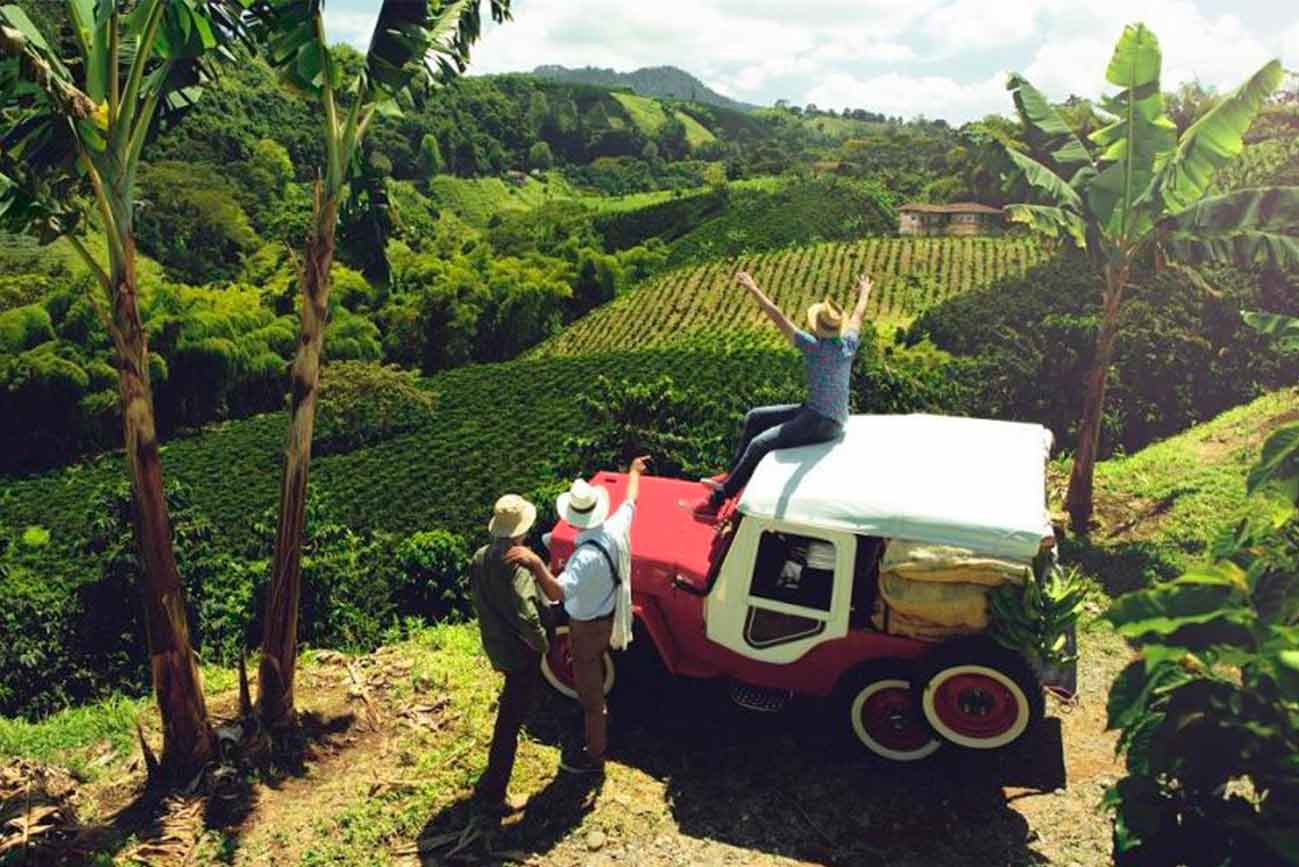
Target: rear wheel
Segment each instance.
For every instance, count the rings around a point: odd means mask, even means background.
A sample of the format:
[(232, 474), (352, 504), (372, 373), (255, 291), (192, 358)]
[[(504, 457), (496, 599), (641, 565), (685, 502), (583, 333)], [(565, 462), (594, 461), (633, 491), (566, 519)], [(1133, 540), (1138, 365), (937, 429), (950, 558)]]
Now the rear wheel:
[[(573, 671), (572, 646), (567, 624), (556, 628), (547, 653), (541, 660), (541, 669), (544, 679), (557, 691), (571, 699), (577, 699), (576, 685)], [(605, 651), (603, 658), (604, 670), (603, 691), (606, 696), (613, 688), (615, 677), (614, 664), (609, 652)]]
[(916, 699), (912, 692), (910, 672), (905, 664), (889, 661), (879, 661), (863, 665), (850, 674), (839, 689), (839, 711), (841, 719), (845, 718), (852, 741), (880, 757), (899, 762), (919, 761), (932, 755), (941, 745), (918, 710)]
[(961, 747), (984, 750), (1004, 747), (1017, 740), (1044, 715), (1044, 698), (1039, 678), (1023, 657), (983, 637), (970, 637), (947, 642), (935, 649), (922, 663), (915, 684), (921, 712), (928, 723), (941, 738)]

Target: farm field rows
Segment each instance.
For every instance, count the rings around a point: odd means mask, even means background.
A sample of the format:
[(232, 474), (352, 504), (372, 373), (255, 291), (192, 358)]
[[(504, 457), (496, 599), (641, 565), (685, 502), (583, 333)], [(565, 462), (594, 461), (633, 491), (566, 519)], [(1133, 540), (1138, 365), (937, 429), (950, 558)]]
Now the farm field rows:
[(672, 271), (591, 313), (531, 352), (529, 356), (570, 355), (614, 349), (644, 349), (672, 344), (690, 333), (707, 330), (722, 346), (731, 343), (776, 342), (774, 332), (761, 329), (764, 315), (734, 283), (735, 272), (748, 269), (767, 294), (790, 315), (829, 294), (847, 309), (854, 302), (853, 288), (858, 274), (869, 270), (876, 282), (867, 316), (878, 321), (905, 323), (936, 302), (1005, 277), (1022, 274), (1045, 257), (1041, 247), (1029, 240), (1017, 238), (871, 238), (848, 243), (829, 243), (717, 261)]
[[(692, 385), (711, 392), (734, 391), (734, 382), (755, 379), (794, 394), (802, 380), (801, 363), (791, 350), (726, 353), (701, 345), (691, 350), (610, 353), (475, 366), (452, 370), (424, 381), (438, 396), (436, 420), (430, 426), (347, 453), (317, 456), (310, 471), (313, 494), (330, 501), (340, 517), (352, 526), (404, 532), (440, 528), (478, 538), (495, 497), (507, 491), (522, 493), (557, 479), (552, 463), (562, 454), (564, 438), (579, 433), (572, 403), (562, 396), (582, 393), (602, 374), (616, 381), (649, 382), (689, 370)], [(163, 446), (165, 478), (189, 485), (196, 504), (236, 546), (249, 540), (254, 522), (276, 504), (286, 421), (284, 413), (272, 413), (224, 424)], [(50, 528), (56, 544), (84, 538), (99, 512), (93, 494), (101, 486), (126, 478), (121, 454), (111, 455), (36, 477), (5, 479), (7, 518), (18, 525), (35, 524)]]

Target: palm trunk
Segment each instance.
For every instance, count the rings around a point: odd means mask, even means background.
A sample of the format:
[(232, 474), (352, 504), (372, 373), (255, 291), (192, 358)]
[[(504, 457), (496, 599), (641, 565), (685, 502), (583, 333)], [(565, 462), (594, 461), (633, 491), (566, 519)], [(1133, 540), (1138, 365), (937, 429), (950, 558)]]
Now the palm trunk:
[(1098, 336), (1093, 364), (1087, 376), (1085, 398), (1077, 452), (1073, 463), (1066, 501), (1072, 528), (1079, 533), (1088, 531), (1094, 509), (1094, 472), (1098, 456), (1108, 373), (1111, 365), (1119, 324), (1119, 315), (1123, 289), (1126, 282), (1126, 270), (1107, 267), (1101, 329)]
[(259, 679), (259, 716), (269, 728), (284, 728), (294, 724), (294, 681), (296, 658), (298, 613), (301, 591), (301, 550), (317, 390), (330, 286), (329, 274), (333, 259), (337, 204), (333, 199), (322, 201), (323, 191), (318, 183), (313, 218), (313, 230), (306, 243), (304, 261), (300, 278), (302, 293), (301, 331), (292, 374), (290, 422), (287, 438), (277, 529)]
[(200, 676), (190, 642), (186, 611), (173, 546), (163, 482), (148, 369), (147, 341), (138, 312), (133, 238), (125, 238), (126, 259), (113, 276), (113, 336), (119, 368), (119, 391), (123, 417), (126, 462), (133, 495), (135, 541), (144, 568), (140, 588), (143, 603), (152, 683), (163, 724), (163, 750), (160, 770), (169, 781), (188, 779), (208, 762), (214, 754), (214, 737), (208, 719)]

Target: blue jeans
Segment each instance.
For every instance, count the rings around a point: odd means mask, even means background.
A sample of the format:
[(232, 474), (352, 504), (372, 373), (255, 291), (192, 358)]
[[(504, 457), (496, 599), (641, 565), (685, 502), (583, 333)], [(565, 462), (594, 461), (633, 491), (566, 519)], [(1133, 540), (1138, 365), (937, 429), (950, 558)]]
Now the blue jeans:
[(715, 502), (732, 497), (745, 486), (762, 458), (772, 450), (826, 442), (837, 437), (843, 428), (839, 422), (799, 405), (776, 405), (752, 409), (745, 416), (743, 433), (730, 472), (719, 494), (714, 494)]

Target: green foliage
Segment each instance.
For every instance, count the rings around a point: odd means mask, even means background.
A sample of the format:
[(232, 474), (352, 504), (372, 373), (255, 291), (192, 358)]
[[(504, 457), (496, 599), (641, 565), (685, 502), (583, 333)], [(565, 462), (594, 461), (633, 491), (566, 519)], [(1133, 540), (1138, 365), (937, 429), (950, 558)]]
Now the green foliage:
[[(1111, 688), (1108, 704), (1109, 727), (1120, 731), (1119, 750), (1126, 754), (1128, 775), (1106, 793), (1105, 806), (1115, 814), (1114, 848), (1118, 864), (1254, 865), (1299, 863), (1299, 827), (1292, 807), (1299, 792), (1299, 673), (1298, 536), (1291, 507), (1285, 513), (1243, 523), (1216, 544), (1217, 562), (1193, 568), (1178, 578), (1117, 599), (1106, 616), (1119, 632), (1137, 642), (1143, 655), (1120, 674)], [(1283, 487), (1299, 490), (1299, 482), (1291, 475)]]
[(872, 238), (853, 243), (829, 243), (760, 254), (668, 271), (642, 285), (631, 275), (644, 257), (644, 266), (658, 268), (659, 254), (652, 246), (619, 254), (626, 284), (638, 287), (583, 318), (534, 351), (536, 355), (582, 353), (667, 346), (683, 340), (712, 339), (715, 347), (777, 345), (783, 342), (762, 313), (734, 283), (736, 270), (749, 270), (775, 304), (794, 319), (813, 302), (828, 296), (851, 308), (851, 291), (862, 271), (870, 271), (876, 284), (866, 315), (873, 320), (905, 320), (951, 296), (1024, 271), (1041, 260), (1043, 252), (1036, 244), (1016, 238)]
[(596, 223), (596, 227), (603, 237), (607, 248), (611, 250), (620, 250), (635, 246), (651, 238), (670, 242), (725, 211), (729, 200), (727, 190), (715, 190), (674, 199), (635, 210), (609, 213), (601, 216)]
[[(1264, 302), (1297, 312), (1291, 281), (1279, 274), (1218, 271), (1205, 276), (1216, 288), (1213, 294), (1180, 272), (1140, 276), (1142, 288), (1124, 306), (1101, 435), (1102, 451), (1120, 448), (1132, 451), (1293, 380), (1299, 367), (1269, 348), (1265, 340), (1243, 324), (1238, 310)], [(1092, 363), (1098, 320), (1099, 281), (1085, 263), (1067, 256), (1037, 268), (1028, 275), (947, 300), (924, 313), (905, 334), (908, 345), (924, 339), (959, 357), (952, 374), (972, 388), (979, 413), (993, 417), (1035, 420), (1053, 430), (1058, 444), (1068, 448), (1075, 443), (1082, 396), (1077, 386)]]
[(139, 190), (144, 202), (137, 215), (137, 240), (142, 250), (159, 261), (181, 280), (196, 283), (230, 279), (237, 273), (243, 256), (253, 251), (260, 243), (242, 206), (230, 193), (228, 181), (214, 169), (190, 163), (165, 162), (146, 165), (139, 174)]
[(33, 348), (55, 337), (50, 317), (45, 308), (37, 304), (23, 306), (0, 312), (0, 352), (8, 354), (16, 354)]
[[(6, 600), (0, 618), (6, 639), (0, 646), (0, 716), (41, 716), (63, 706), (117, 690), (135, 694), (148, 686), (147, 653), (136, 592), (141, 572), (132, 534), (130, 491), (126, 484), (109, 481), (78, 506), (85, 542), (67, 543), (73, 535), (62, 531), (40, 545), (23, 540), (38, 533), (0, 528), (0, 591)], [(313, 644), (361, 650), (375, 647), (410, 617), (433, 620), (467, 611), (465, 587), (469, 550), (464, 538), (439, 530), (422, 531), (405, 538), (386, 532), (352, 529), (341, 524), (327, 503), (314, 498), (309, 503), (304, 542), (302, 636)], [(185, 595), (195, 648), (206, 662), (230, 666), (258, 642), (275, 525), (273, 509), (249, 516), (248, 536), (236, 542), (224, 536), (196, 504), (192, 488), (169, 482), (167, 498), (178, 565), (185, 580)], [(0, 742), (7, 735), (0, 723)]]
[(548, 144), (543, 141), (539, 141), (530, 148), (528, 154), (528, 166), (535, 170), (540, 170), (544, 171), (553, 168), (554, 164), (554, 157)]
[(435, 423), (436, 396), (420, 387), (418, 379), (413, 373), (368, 362), (345, 361), (328, 364), (322, 371), (318, 392), (313, 451), (318, 455), (348, 451)]
[(396, 555), (401, 570), (399, 583), (394, 589), (399, 612), (432, 620), (440, 619), (452, 613), (469, 617), (471, 613), (468, 574), (472, 553), (464, 537), (440, 530), (413, 533), (398, 545)]
[(850, 181), (831, 177), (795, 182), (772, 191), (744, 190), (730, 195), (723, 212), (689, 231), (673, 243), (668, 265), (675, 266), (817, 242), (854, 239), (869, 235), (891, 234), (896, 226), (893, 195), (876, 183)]
[(1040, 555), (1033, 563), (1033, 576), (1021, 587), (1008, 582), (989, 595), (990, 620), (989, 635), (1001, 645), (1022, 654), (1040, 671), (1043, 667), (1064, 665), (1074, 660), (1068, 652), (1069, 635), (1082, 613), (1089, 588), (1081, 572), (1073, 568), (1061, 568), (1050, 553)]

